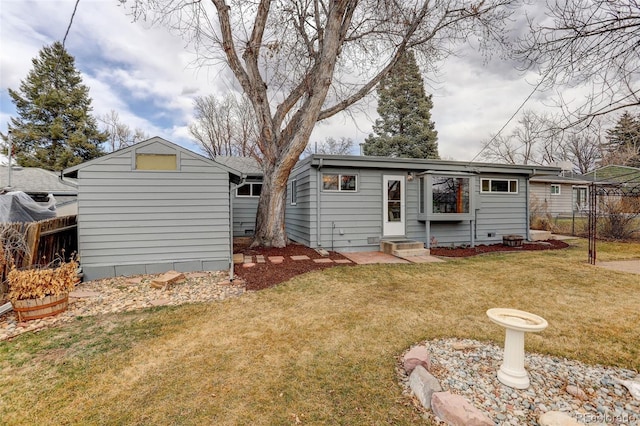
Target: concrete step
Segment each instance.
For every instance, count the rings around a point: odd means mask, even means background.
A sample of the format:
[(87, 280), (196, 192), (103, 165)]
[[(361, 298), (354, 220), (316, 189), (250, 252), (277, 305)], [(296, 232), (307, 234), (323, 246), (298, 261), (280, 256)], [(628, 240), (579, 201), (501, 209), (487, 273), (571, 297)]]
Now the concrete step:
[(401, 250), (405, 250), (424, 249), (424, 243), (418, 241), (406, 240), (384, 240), (380, 242), (380, 249), (383, 253), (392, 254), (396, 251)]
[(419, 256), (428, 256), (430, 255), (430, 251), (429, 249), (419, 248), (415, 248), (411, 249), (407, 249), (395, 250), (392, 253), (394, 256), (403, 258)]
[(530, 230), (530, 235), (531, 241), (541, 241), (548, 240), (552, 239), (552, 235), (550, 231), (538, 230)]

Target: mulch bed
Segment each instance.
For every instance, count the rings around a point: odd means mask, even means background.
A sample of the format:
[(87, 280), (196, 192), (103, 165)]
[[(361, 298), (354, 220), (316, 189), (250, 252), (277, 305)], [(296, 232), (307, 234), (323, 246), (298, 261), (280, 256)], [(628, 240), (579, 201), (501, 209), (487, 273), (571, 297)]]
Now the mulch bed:
[[(247, 290), (259, 290), (271, 287), (303, 273), (330, 268), (336, 266), (354, 266), (354, 263), (343, 264), (329, 263), (317, 263), (312, 260), (324, 257), (313, 249), (297, 243), (292, 243), (284, 248), (248, 248), (251, 242), (250, 238), (235, 238), (234, 243), (234, 252), (253, 256), (262, 255), (267, 259), (265, 263), (257, 263), (253, 266), (247, 268), (240, 264), (234, 266), (235, 275), (245, 281)], [(545, 242), (526, 243), (519, 247), (508, 247), (501, 244), (489, 245), (480, 245), (473, 248), (431, 248), (431, 254), (435, 256), (450, 257), (467, 257), (485, 253), (498, 252), (515, 252), (533, 250), (549, 250), (567, 248), (569, 244), (556, 240), (543, 241)], [(268, 256), (284, 256), (283, 263), (275, 264), (268, 261)], [(334, 260), (347, 258), (336, 252), (329, 252), (328, 258)], [(292, 260), (290, 256), (303, 255), (309, 256), (310, 260)]]
[(460, 247), (452, 248), (445, 248), (441, 247), (431, 248), (430, 251), (431, 255), (446, 257), (468, 257), (486, 253), (501, 252), (514, 252), (540, 250), (549, 250), (562, 249), (570, 246), (569, 244), (558, 240), (549, 240), (530, 243), (524, 243), (519, 247), (511, 247), (501, 244), (483, 245), (479, 245), (472, 248), (468, 247), (464, 248)]
[[(353, 266), (353, 263), (342, 264), (330, 263), (315, 263), (313, 259), (327, 258), (334, 260), (347, 258), (336, 252), (329, 252), (329, 256), (323, 256), (313, 249), (297, 243), (293, 243), (283, 248), (249, 248), (250, 241), (248, 238), (234, 239), (234, 253), (241, 253), (254, 256), (262, 255), (266, 258), (266, 263), (257, 263), (248, 269), (241, 264), (234, 265), (235, 274), (246, 282), (246, 290), (259, 290), (271, 287), (275, 285), (307, 272), (325, 269), (337, 266)], [(268, 260), (268, 256), (284, 256), (284, 262), (276, 265)], [(289, 257), (299, 255), (307, 255), (310, 260), (293, 260)]]

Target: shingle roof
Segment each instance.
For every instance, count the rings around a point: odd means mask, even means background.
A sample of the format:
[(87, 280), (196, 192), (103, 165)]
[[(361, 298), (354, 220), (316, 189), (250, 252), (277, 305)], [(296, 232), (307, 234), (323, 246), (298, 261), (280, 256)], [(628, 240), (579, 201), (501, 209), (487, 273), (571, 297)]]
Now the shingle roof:
[[(64, 182), (60, 180), (58, 175), (53, 172), (39, 168), (23, 167), (13, 166), (11, 172), (11, 190), (16, 191), (22, 191), (26, 193), (40, 193), (67, 194), (72, 195), (77, 194), (77, 182), (73, 179), (65, 178)], [(4, 165), (0, 165), (0, 189), (8, 188), (8, 167)]]
[(248, 157), (226, 156), (217, 156), (214, 160), (219, 163), (236, 170), (247, 175), (257, 175), (261, 176), (263, 174), (261, 166), (255, 158)]

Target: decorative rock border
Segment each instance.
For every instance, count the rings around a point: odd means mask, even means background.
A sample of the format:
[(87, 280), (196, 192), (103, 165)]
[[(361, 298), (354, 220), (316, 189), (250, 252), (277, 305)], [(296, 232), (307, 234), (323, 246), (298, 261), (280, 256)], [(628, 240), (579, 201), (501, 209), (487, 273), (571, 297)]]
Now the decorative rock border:
[(496, 376), (502, 360), (502, 348), (490, 343), (456, 339), (438, 339), (420, 344), (411, 348), (400, 357), (398, 368), (399, 380), (406, 394), (414, 397), (420, 402), (416, 404), (426, 417), (441, 424), (456, 425), (513, 425), (568, 426), (588, 424), (615, 424), (631, 426), (640, 426), (640, 399), (636, 399), (616, 378), (640, 383), (638, 373), (630, 370), (603, 366), (591, 366), (565, 359), (534, 354), (525, 354), (525, 362), (531, 377), (531, 387), (522, 390), (511, 388), (500, 383)]

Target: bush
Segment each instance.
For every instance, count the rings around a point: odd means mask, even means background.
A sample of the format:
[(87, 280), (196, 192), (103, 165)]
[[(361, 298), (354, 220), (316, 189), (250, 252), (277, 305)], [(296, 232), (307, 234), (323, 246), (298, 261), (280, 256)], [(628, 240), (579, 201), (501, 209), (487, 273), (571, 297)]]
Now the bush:
[(630, 198), (626, 198), (610, 196), (604, 196), (600, 201), (598, 206), (599, 232), (601, 237), (619, 240), (631, 239), (635, 233), (640, 229), (640, 198), (636, 197)]

